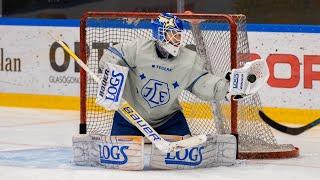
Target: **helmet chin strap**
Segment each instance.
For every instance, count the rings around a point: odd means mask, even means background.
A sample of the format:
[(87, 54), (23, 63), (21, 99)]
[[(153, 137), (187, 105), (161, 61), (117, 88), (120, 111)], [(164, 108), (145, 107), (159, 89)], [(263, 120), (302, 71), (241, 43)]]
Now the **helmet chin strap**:
[(161, 58), (165, 58), (167, 59), (172, 57), (172, 56), (164, 47), (163, 49), (162, 42), (156, 41), (156, 44), (157, 52), (160, 54)]

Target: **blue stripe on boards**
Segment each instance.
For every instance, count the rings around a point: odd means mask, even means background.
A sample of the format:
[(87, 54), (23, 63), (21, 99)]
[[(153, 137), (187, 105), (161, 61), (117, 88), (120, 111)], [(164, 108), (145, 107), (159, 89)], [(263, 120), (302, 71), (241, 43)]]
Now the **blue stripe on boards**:
[[(0, 25), (5, 25), (28, 26), (46, 26), (67, 27), (79, 27), (80, 21), (76, 19), (45, 19), (23, 18), (0, 18)], [(247, 31), (252, 32), (281, 32), (302, 33), (320, 33), (320, 25), (301, 25), (279, 24), (247, 24)], [(103, 21), (90, 19), (88, 22), (89, 27), (99, 27), (122, 28), (126, 28), (130, 29), (134, 28), (151, 29), (151, 23), (142, 20), (138, 22), (133, 22), (129, 23), (125, 20), (121, 19), (117, 20), (107, 20)], [(224, 31), (229, 29), (229, 25), (225, 23), (209, 23), (201, 24), (201, 28), (205, 30), (219, 30)], [(185, 23), (184, 25), (186, 29), (191, 29), (190, 25)]]
[(6, 25), (25, 26), (47, 26), (66, 27), (79, 27), (80, 25), (80, 21), (75, 19), (67, 19), (69, 20), (61, 19), (43, 19), (25, 18), (0, 18), (0, 25)]
[(295, 25), (271, 24), (248, 24), (247, 27), (247, 31), (252, 32), (284, 32), (301, 33), (320, 33), (320, 25)]

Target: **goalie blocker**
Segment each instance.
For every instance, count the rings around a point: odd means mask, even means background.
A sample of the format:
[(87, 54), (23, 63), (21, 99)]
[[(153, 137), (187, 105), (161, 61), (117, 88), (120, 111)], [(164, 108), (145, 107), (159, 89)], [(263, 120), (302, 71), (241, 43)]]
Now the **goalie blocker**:
[[(73, 137), (74, 164), (78, 165), (103, 167), (112, 169), (133, 170), (142, 170), (144, 167), (144, 141), (142, 136), (114, 136), (92, 135), (79, 135)], [(168, 153), (165, 153), (161, 151), (152, 144), (152, 148), (150, 162), (150, 166), (155, 169), (186, 169), (203, 168), (221, 166), (229, 166), (234, 164), (236, 160), (236, 150), (237, 146), (235, 137), (231, 135), (208, 135), (207, 142), (191, 148), (184, 149), (180, 151)], [(180, 136), (176, 136), (166, 135), (165, 139), (172, 142), (183, 140), (184, 138)]]
[(107, 109), (112, 110), (118, 110), (120, 106), (120, 103), (128, 72), (128, 68), (126, 67), (113, 64), (107, 62), (103, 72), (102, 80), (99, 83), (97, 94), (96, 103), (101, 106)]

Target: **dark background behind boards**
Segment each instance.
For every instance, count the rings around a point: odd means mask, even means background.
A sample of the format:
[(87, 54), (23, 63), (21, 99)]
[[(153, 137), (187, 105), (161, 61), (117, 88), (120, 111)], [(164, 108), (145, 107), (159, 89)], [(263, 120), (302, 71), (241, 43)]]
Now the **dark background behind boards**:
[[(245, 14), (249, 23), (261, 23), (292, 24), (320, 24), (320, 0), (185, 0), (185, 10), (190, 10), (197, 13), (216, 13)], [(2, 17), (45, 18), (72, 19), (79, 19), (84, 11), (126, 11), (157, 12), (176, 12), (177, 8), (177, 0), (2, 0)]]

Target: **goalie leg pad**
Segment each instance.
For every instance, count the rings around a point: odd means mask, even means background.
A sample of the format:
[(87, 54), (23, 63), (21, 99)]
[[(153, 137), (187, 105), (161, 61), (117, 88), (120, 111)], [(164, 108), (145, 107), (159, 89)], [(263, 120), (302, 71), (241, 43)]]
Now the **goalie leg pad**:
[(92, 135), (85, 135), (81, 134), (73, 137), (73, 143), (74, 163), (77, 165), (86, 166), (103, 167), (112, 169), (133, 170), (142, 170), (144, 167), (144, 141), (142, 136), (114, 136)]
[(236, 138), (232, 135), (208, 135), (207, 142), (195, 147), (182, 150), (178, 152), (163, 153), (153, 146), (151, 154), (150, 167), (158, 169), (187, 169), (202, 168), (222, 166), (230, 166), (236, 163), (236, 155), (237, 149)]

